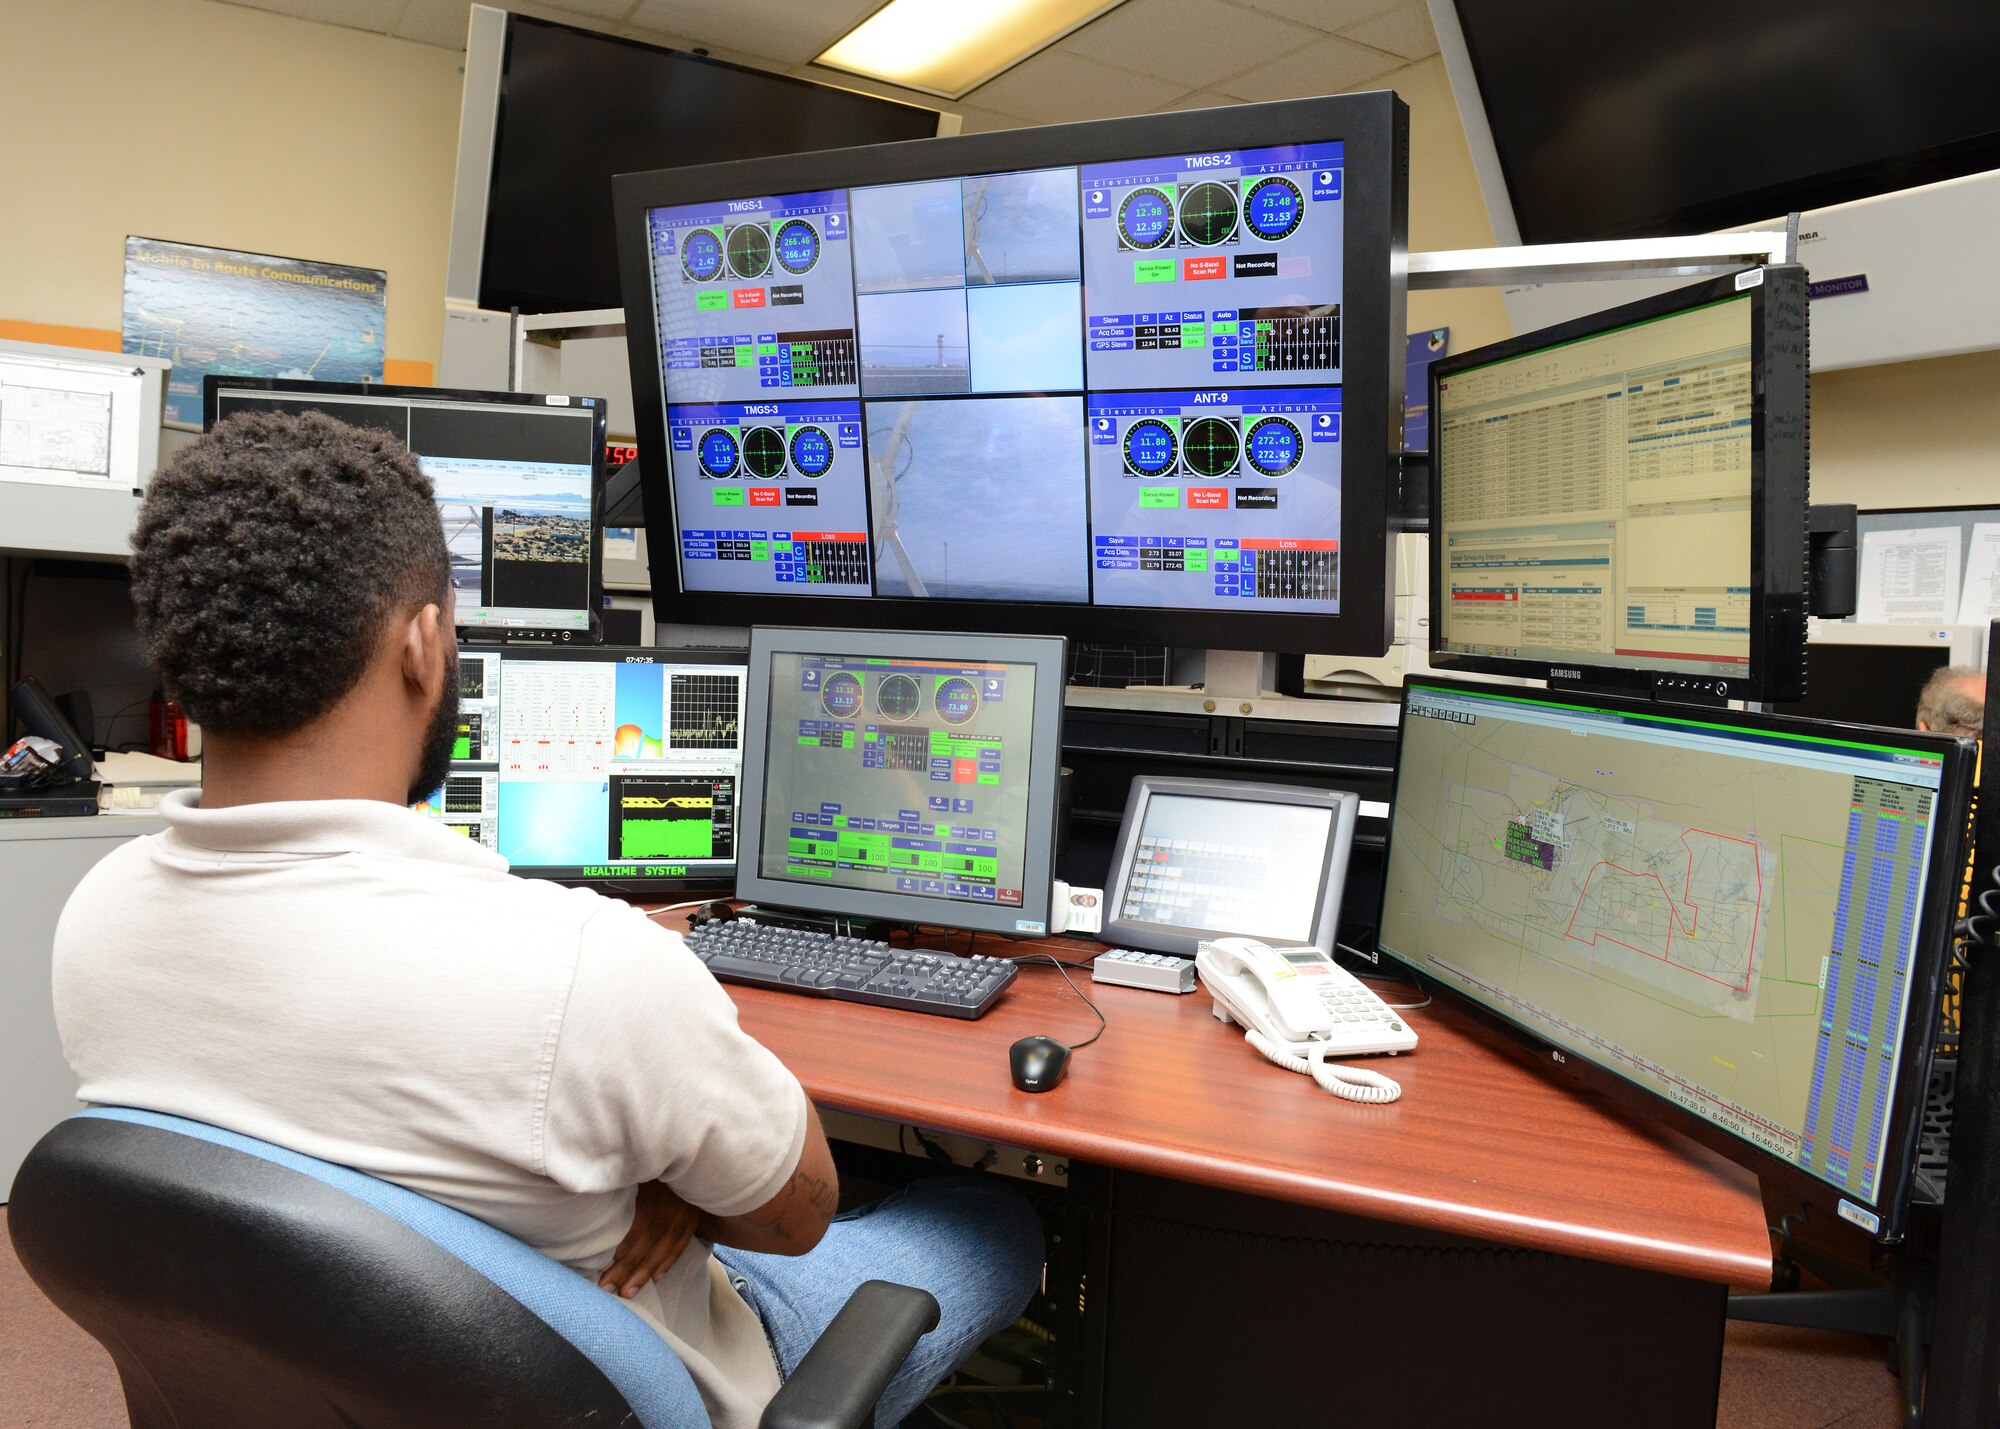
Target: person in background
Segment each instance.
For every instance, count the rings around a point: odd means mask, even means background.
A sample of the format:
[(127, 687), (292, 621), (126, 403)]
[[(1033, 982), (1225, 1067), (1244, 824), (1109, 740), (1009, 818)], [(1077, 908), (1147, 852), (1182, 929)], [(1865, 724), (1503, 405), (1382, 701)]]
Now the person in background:
[(410, 807), (444, 782), (460, 707), (449, 560), (430, 481), (400, 442), (317, 413), (234, 417), (176, 456), (149, 486), (134, 539), (131, 593), (144, 650), (170, 693), (205, 730), (204, 784), (165, 800), (166, 833), (129, 842), (99, 863), (68, 900), (54, 940), (54, 1004), (64, 1049), (86, 1102), (138, 1107), (210, 1123), (392, 1181), (488, 1222), (623, 1297), (679, 1354), (720, 1429), (752, 1429), (779, 1386), (858, 1284), (878, 1277), (931, 1290), (944, 1312), (878, 1403), (879, 1422), (895, 1424), (986, 1337), (1021, 1314), (1043, 1265), (1041, 1227), (1022, 1197), (997, 1182), (932, 1180), (838, 1218), (838, 1179), (818, 1117), (792, 1073), (739, 1027), (734, 1004), (681, 939), (620, 900), (512, 876), (504, 859)]
[(1920, 731), (1979, 737), (1983, 730), (1986, 677), (1983, 671), (1970, 666), (1944, 666), (1934, 672), (1920, 692), (1915, 727)]

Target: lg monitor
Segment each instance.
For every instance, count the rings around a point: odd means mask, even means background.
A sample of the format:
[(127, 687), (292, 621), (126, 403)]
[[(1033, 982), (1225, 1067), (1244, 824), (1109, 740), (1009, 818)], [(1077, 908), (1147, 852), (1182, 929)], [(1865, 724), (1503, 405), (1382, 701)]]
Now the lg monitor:
[(1775, 266), (1748, 270), (1438, 361), (1432, 368), (1431, 665), (1440, 670), (1482, 671), (1654, 693), (1770, 701), (1798, 699), (1804, 683), (1807, 474), (1807, 291), (1803, 268)]
[(736, 813), (744, 697), (743, 652), (611, 648), (535, 649), (465, 646), (460, 649), (460, 707), (450, 775), (417, 809), (507, 859), (516, 875), (645, 891), (729, 887), (737, 865)]
[(1380, 655), (1389, 642), (1388, 457), (1401, 425), (1408, 111), (1384, 92), (1077, 124), (620, 176), (614, 184), (642, 467), (651, 522), (654, 597), (662, 620), (1043, 631), (1100, 641)]
[(433, 485), (450, 552), (458, 629), (478, 637), (590, 643), (601, 592), (601, 555), (595, 535), (604, 464), (606, 405), (598, 398), (210, 375), (204, 381), (204, 427), (241, 412), (317, 410), (356, 426), (387, 431), (406, 444)]
[(1359, 804), (1355, 793), (1293, 786), (1140, 776), (1133, 781), (1106, 890), (1105, 938), (1120, 945), (1193, 956), (1202, 940), (1241, 935), (1276, 944), (1309, 944), (1332, 956)]
[(1974, 748), (1971, 740), (1721, 710), (1670, 714), (1644, 702), (1413, 678), (1406, 684), (1378, 946), (1437, 986), (1495, 1017), (1565, 1069), (1751, 1166), (1768, 1188), (1826, 1208), (1885, 1240), (1900, 1235), (1928, 1084), (1932, 1038), (1964, 861)]
[(751, 631), (736, 895), (774, 907), (1022, 936), (1049, 932), (1066, 642), (1060, 638), (755, 627)]

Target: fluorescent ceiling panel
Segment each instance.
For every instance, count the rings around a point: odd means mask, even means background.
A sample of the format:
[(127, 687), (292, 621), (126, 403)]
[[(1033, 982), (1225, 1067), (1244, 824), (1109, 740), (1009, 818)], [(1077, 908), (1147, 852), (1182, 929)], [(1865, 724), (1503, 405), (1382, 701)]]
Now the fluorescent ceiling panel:
[(892, 0), (818, 56), (816, 64), (954, 100), (1112, 9), (1124, 0), (964, 0)]

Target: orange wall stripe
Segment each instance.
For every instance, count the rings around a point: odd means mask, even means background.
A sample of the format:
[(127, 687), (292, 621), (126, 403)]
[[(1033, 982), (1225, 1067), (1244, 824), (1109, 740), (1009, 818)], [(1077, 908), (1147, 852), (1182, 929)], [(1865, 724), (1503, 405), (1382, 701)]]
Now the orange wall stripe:
[[(122, 350), (122, 333), (114, 330), (0, 319), (0, 339), (92, 350), (115, 352)], [(385, 360), (384, 382), (395, 385), (435, 386), (434, 365), (428, 362), (391, 358)]]

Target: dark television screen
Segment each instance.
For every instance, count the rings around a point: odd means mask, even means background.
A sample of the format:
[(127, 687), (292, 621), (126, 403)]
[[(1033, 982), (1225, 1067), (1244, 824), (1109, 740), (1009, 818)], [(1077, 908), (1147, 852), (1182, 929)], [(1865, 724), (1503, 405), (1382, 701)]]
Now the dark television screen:
[(936, 134), (935, 111), (512, 14), (508, 17), (479, 292), (484, 309), (542, 312), (612, 308), (621, 305), (609, 179), (620, 173), (925, 137)]
[(1523, 242), (1542, 243), (1711, 231), (2000, 167), (2000, 28), (1992, 0), (1787, 0), (1764, 6), (1697, 0), (1641, 18), (1632, 8), (1586, 0), (1454, 0)]

